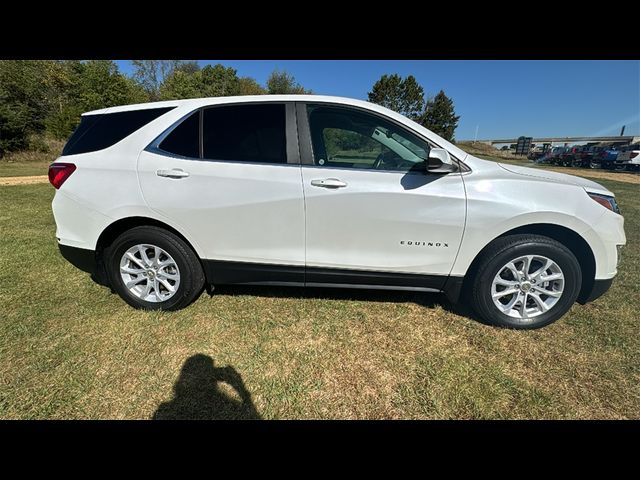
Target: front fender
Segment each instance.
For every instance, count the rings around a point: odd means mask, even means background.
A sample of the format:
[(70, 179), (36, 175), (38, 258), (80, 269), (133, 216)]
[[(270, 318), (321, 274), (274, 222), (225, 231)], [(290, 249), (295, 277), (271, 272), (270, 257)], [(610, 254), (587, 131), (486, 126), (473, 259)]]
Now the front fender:
[(559, 212), (549, 211), (525, 212), (524, 213), (508, 218), (492, 222), (475, 222), (469, 221), (465, 230), (460, 250), (453, 267), (451, 275), (458, 276), (464, 276), (472, 263), (482, 249), (494, 240), (508, 232), (517, 228), (535, 225), (553, 225), (569, 229), (582, 237), (591, 248), (596, 258), (596, 271), (598, 264), (596, 252), (603, 250), (603, 244), (599, 237), (587, 223), (576, 217)]

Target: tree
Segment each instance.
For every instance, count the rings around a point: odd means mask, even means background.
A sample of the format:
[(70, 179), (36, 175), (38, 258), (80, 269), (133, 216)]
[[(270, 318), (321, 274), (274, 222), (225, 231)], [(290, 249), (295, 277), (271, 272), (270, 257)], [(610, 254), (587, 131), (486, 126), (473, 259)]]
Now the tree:
[(79, 103), (84, 111), (146, 101), (147, 97), (141, 87), (118, 71), (117, 65), (112, 60), (91, 60), (82, 63), (80, 71), (80, 94)]
[[(48, 110), (48, 114), (45, 122), (48, 132), (54, 136), (63, 139), (68, 137), (73, 131), (79, 122), (81, 113), (88, 111), (114, 106), (148, 101), (148, 96), (141, 86), (131, 79), (121, 74), (113, 61), (107, 60), (92, 60), (83, 62), (73, 61), (63, 63), (64, 72), (59, 74), (62, 80), (58, 79), (59, 84), (64, 82), (64, 86), (57, 95), (49, 94), (56, 99)], [(58, 92), (56, 88), (48, 91)], [(52, 78), (51, 83), (56, 84)]]
[(425, 110), (418, 121), (425, 127), (444, 138), (450, 141), (454, 141), (454, 134), (460, 117), (455, 115), (454, 105), (452, 100), (445, 94), (442, 89), (436, 96), (428, 101)]
[(215, 65), (208, 65), (201, 69), (194, 70), (192, 67), (185, 69), (181, 66), (177, 67), (165, 80), (160, 88), (159, 94), (159, 98), (163, 100), (205, 97), (232, 96), (240, 94), (242, 82), (237, 76), (236, 70), (230, 67), (225, 67), (219, 63)]
[(153, 101), (160, 99), (160, 88), (166, 78), (178, 67), (184, 62), (177, 60), (133, 60), (132, 63), (135, 69), (134, 78), (143, 88), (148, 94), (150, 99)]
[(311, 94), (312, 90), (307, 90), (295, 80), (294, 76), (284, 71), (273, 70), (269, 77), (266, 85), (268, 94)]
[(199, 72), (201, 73), (202, 97), (229, 96), (238, 95), (240, 90), (239, 78), (237, 76), (237, 71), (230, 67), (225, 67), (219, 63), (213, 66), (207, 65)]
[(417, 82), (415, 78), (411, 75), (403, 79), (399, 75), (395, 74), (389, 75), (385, 74), (373, 85), (372, 89), (368, 94), (368, 101), (378, 104), (395, 111), (415, 121), (419, 119), (424, 107), (424, 90)]
[(48, 86), (47, 91), (49, 98), (49, 106), (45, 120), (46, 131), (56, 138), (67, 138), (77, 125), (83, 111), (80, 101), (80, 97), (82, 89), (80, 80), (83, 66), (79, 60), (59, 62), (58, 68), (52, 65), (49, 69), (49, 74), (45, 76)]
[(199, 71), (191, 73), (178, 69), (168, 76), (160, 87), (159, 96), (160, 100), (184, 99), (201, 97), (201, 75)]
[(198, 61), (183, 61), (177, 65), (174, 69), (174, 71), (179, 71), (188, 74), (193, 74), (200, 70), (200, 67)]
[(263, 87), (254, 79), (250, 77), (239, 77), (239, 95), (262, 95), (267, 94), (267, 90)]
[(50, 104), (46, 96), (47, 86), (45, 76), (45, 67), (48, 61), (30, 60), (9, 60), (0, 62), (0, 157), (4, 152), (26, 148), (30, 134), (42, 131), (44, 127), (44, 119)]

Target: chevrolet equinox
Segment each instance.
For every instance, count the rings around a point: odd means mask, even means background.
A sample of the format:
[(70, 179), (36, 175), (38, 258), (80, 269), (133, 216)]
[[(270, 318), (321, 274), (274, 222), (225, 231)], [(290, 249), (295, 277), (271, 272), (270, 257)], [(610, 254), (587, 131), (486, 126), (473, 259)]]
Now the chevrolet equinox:
[(442, 292), (453, 302), (466, 300), (486, 322), (521, 330), (541, 327), (557, 320), (574, 304), (592, 301), (607, 291), (617, 271), (620, 247), (626, 243), (622, 218), (613, 193), (597, 183), (569, 175), (482, 160), (471, 155), (404, 116), (375, 104), (344, 98), (308, 95), (280, 95), (190, 99), (114, 107), (83, 114), (79, 125), (48, 172), (56, 193), (52, 204), (61, 255), (114, 290), (133, 308), (176, 310), (191, 304), (207, 285), (238, 284), (362, 288)]

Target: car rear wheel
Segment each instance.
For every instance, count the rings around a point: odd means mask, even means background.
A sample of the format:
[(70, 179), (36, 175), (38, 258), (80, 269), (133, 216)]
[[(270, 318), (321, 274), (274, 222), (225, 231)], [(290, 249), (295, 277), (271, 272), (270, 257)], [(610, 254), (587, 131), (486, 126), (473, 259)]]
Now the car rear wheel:
[(152, 310), (177, 310), (185, 307), (195, 300), (202, 291), (205, 279), (200, 261), (193, 251), (181, 238), (169, 231), (153, 226), (142, 226), (133, 228), (121, 234), (105, 252), (105, 263), (110, 282), (115, 291), (130, 305), (136, 308)]
[(579, 263), (571, 251), (555, 240), (540, 235), (513, 235), (498, 239), (483, 253), (476, 268), (471, 293), (472, 306), (481, 317), (489, 323), (498, 326), (517, 329), (533, 329), (542, 327), (555, 321), (564, 315), (575, 302), (581, 287), (581, 272)]

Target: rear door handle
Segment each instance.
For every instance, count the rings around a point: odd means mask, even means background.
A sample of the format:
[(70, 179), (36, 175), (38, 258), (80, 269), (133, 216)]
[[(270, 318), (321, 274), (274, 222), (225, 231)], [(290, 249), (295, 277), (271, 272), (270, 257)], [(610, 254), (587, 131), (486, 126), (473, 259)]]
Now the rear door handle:
[(329, 178), (325, 179), (319, 179), (311, 180), (311, 185), (313, 186), (333, 189), (345, 187), (347, 186), (347, 183), (335, 178)]
[(181, 169), (171, 169), (169, 170), (157, 170), (156, 172), (157, 176), (177, 179), (189, 177), (189, 173), (184, 171)]

